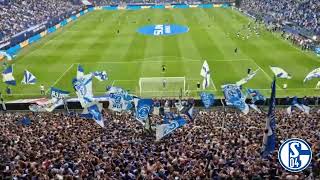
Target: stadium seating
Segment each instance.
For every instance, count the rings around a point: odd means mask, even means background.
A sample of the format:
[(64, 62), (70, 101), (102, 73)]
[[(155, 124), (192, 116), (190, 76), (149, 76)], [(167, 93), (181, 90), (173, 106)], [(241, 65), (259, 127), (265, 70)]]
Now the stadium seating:
[(319, 12), (320, 1), (316, 0), (297, 1), (293, 0), (286, 1), (270, 0), (243, 0), (241, 4), (241, 9), (248, 11), (248, 13), (257, 17), (261, 17), (266, 20), (283, 23), (292, 23), (292, 26), (296, 28), (300, 27), (315, 34), (320, 35), (320, 10)]
[(76, 5), (71, 3), (71, 1), (61, 0), (55, 0), (47, 1), (39, 0), (41, 1), (33, 0), (24, 0), (22, 1), (10, 1), (5, 4), (0, 4), (0, 41), (5, 40), (16, 34), (25, 30), (31, 27), (39, 24), (48, 21), (53, 18), (62, 16), (66, 13), (79, 9), (81, 5)]

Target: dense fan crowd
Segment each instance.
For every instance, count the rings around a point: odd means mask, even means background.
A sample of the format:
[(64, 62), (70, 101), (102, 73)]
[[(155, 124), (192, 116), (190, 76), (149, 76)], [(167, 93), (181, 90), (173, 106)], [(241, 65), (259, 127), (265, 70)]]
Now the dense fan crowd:
[[(127, 113), (104, 112), (106, 128), (102, 128), (93, 121), (80, 119), (76, 116), (68, 116), (62, 113), (25, 114), (11, 113), (0, 114), (0, 177), (12, 179), (70, 179), (74, 178), (91, 179), (224, 179), (229, 177), (236, 179), (315, 179), (320, 178), (320, 111), (314, 108), (310, 115), (295, 112), (289, 117), (284, 109), (278, 109), (276, 114), (277, 120), (277, 150), (282, 142), (291, 137), (303, 138), (311, 145), (313, 152), (313, 157), (311, 165), (301, 173), (290, 173), (282, 168), (277, 159), (277, 151), (268, 159), (262, 159), (260, 154), (265, 124), (266, 114), (259, 114), (253, 113), (245, 115), (231, 109), (224, 110), (219, 108), (209, 111), (200, 111), (195, 119), (182, 128), (169, 135), (158, 142), (155, 141), (154, 133), (148, 133), (144, 131), (141, 124), (135, 120), (133, 116)], [(16, 123), (24, 116), (28, 116), (32, 123), (27, 127)], [(151, 116), (152, 124), (162, 120), (157, 116)]]
[(38, 24), (43, 23), (50, 20), (55, 17), (59, 17), (63, 15), (68, 12), (76, 10), (81, 6), (72, 4), (71, 1), (65, 0), (52, 0), (48, 1), (40, 0), (26, 0), (20, 1), (12, 0), (5, 4), (0, 4), (0, 41), (4, 39), (9, 38), (14, 35), (29, 28)]
[(288, 23), (293, 23), (294, 26), (306, 29), (316, 34), (320, 35), (320, 1), (316, 0), (304, 0), (306, 1), (288, 0), (283, 1), (275, 0), (243, 0), (241, 6), (242, 9), (248, 11), (250, 14), (258, 17), (261, 16), (264, 18), (271, 18), (279, 22), (285, 23), (290, 22)]

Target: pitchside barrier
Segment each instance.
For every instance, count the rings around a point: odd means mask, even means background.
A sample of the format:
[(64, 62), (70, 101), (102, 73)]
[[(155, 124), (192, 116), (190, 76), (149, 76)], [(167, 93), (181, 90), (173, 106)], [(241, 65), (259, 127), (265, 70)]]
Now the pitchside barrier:
[[(6, 105), (7, 111), (29, 111), (29, 105), (34, 104), (35, 104), (36, 99), (33, 99), (33, 101), (29, 100), (16, 100), (11, 102), (7, 102)], [(298, 99), (300, 103), (301, 102), (307, 102), (308, 107), (309, 106), (319, 106), (320, 104), (320, 97), (307, 97), (309, 98), (304, 98)], [(68, 109), (73, 110), (78, 110), (82, 109), (81, 104), (74, 99), (70, 99), (72, 100), (67, 100), (67, 103)], [(282, 107), (280, 106), (284, 106), (286, 107), (292, 104), (289, 104), (288, 98), (277, 98), (276, 101), (276, 105)], [(225, 100), (223, 99), (215, 99), (215, 103), (214, 103), (213, 107), (219, 107), (224, 106), (225, 108)], [(203, 107), (202, 101), (197, 99), (196, 101), (195, 99), (195, 106), (198, 107)], [(267, 109), (269, 104), (270, 99), (267, 99), (264, 103), (260, 105)], [(107, 101), (103, 101), (99, 102), (102, 103), (104, 108), (108, 108), (109, 102)], [(65, 107), (61, 106), (56, 109), (58, 110), (63, 110), (64, 108)], [(3, 111), (1, 104), (0, 106), (0, 111)], [(249, 99), (247, 99), (247, 103), (248, 102), (252, 101)], [(187, 98), (182, 98), (185, 99)]]
[(152, 9), (172, 9), (179, 8), (177, 9), (190, 8), (212, 8), (216, 7), (227, 8), (232, 5), (228, 3), (224, 3), (222, 4), (201, 4), (197, 5), (175, 4), (163, 5), (145, 4), (137, 5), (117, 6), (119, 5), (113, 6), (108, 6), (90, 7), (82, 8), (77, 11), (67, 13), (62, 16), (54, 18), (52, 20), (34, 26), (28, 29), (13, 36), (11, 39), (0, 42), (0, 50), (4, 50), (13, 57), (23, 48), (39, 40), (43, 37), (54, 32), (58, 29), (68, 24), (69, 22), (77, 20), (80, 17), (92, 11), (97, 10), (129, 10)]

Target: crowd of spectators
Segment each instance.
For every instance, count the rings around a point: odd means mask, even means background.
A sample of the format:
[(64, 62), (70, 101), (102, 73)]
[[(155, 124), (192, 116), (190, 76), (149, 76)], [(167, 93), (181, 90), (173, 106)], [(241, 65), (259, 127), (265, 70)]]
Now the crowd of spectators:
[[(314, 108), (309, 115), (294, 111), (290, 117), (284, 109), (277, 109), (276, 115), (277, 119), (277, 149), (283, 141), (292, 137), (302, 138), (309, 143), (313, 151), (313, 158), (310, 166), (301, 173), (291, 173), (283, 169), (277, 159), (277, 150), (268, 159), (262, 159), (260, 154), (265, 124), (266, 114), (251, 113), (244, 115), (232, 109), (215, 108), (211, 110), (200, 111), (194, 120), (159, 141), (155, 141), (154, 133), (149, 134), (144, 131), (142, 125), (129, 113), (119, 113), (104, 111), (105, 123), (105, 128), (102, 128), (92, 120), (79, 119), (76, 115), (72, 116), (61, 113), (46, 113), (32, 114), (6, 113), (0, 114), (0, 177), (11, 179), (111, 179), (228, 179), (320, 179), (320, 109)], [(31, 125), (25, 126), (16, 123), (26, 115), (31, 119)], [(161, 118), (154, 114), (151, 118), (152, 124), (160, 123)]]
[(55, 17), (59, 17), (67, 12), (71, 12), (80, 8), (80, 5), (74, 5), (71, 1), (67, 0), (52, 0), (48, 1), (42, 0), (9, 0), (4, 3), (0, 4), (0, 41), (7, 39), (18, 33), (36, 25), (43, 23), (50, 20)]
[(299, 27), (312, 32), (315, 34), (320, 35), (320, 1), (316, 0), (286, 0), (282, 1), (276, 0), (242, 0), (241, 3), (241, 9), (256, 17), (261, 17), (268, 20), (272, 19), (278, 22), (283, 23), (292, 23), (294, 26)]

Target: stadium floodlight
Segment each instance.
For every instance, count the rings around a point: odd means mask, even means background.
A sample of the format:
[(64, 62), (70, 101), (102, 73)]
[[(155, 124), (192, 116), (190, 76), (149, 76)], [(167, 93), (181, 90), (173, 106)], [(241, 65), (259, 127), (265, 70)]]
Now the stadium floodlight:
[(181, 95), (181, 93), (184, 94), (186, 89), (186, 81), (185, 77), (142, 77), (139, 80), (140, 97), (177, 97)]

